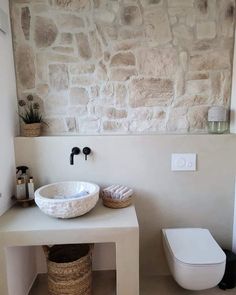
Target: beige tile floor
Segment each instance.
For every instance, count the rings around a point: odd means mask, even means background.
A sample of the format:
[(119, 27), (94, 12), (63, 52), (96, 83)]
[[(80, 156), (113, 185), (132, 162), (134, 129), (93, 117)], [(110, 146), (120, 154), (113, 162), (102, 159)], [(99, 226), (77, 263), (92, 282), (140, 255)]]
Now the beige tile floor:
[(221, 295), (234, 294), (236, 295), (236, 288), (234, 289), (229, 290), (225, 291), (220, 290), (218, 287), (211, 289), (210, 289), (203, 291), (189, 291), (184, 289), (177, 285), (171, 276), (157, 276), (155, 277), (146, 277), (141, 279), (141, 282), (140, 295)]
[[(223, 291), (217, 287), (212, 289), (207, 290), (198, 292), (185, 290), (178, 286), (172, 278), (171, 276), (156, 276), (154, 277), (147, 277), (141, 278), (140, 295), (229, 295), (236, 294), (236, 288), (231, 290)], [(115, 295), (115, 272), (111, 272), (95, 272), (93, 278), (93, 282), (94, 290), (93, 295)], [(38, 278), (38, 282), (34, 285), (29, 295), (48, 295), (47, 289), (46, 278), (47, 276), (43, 275)]]

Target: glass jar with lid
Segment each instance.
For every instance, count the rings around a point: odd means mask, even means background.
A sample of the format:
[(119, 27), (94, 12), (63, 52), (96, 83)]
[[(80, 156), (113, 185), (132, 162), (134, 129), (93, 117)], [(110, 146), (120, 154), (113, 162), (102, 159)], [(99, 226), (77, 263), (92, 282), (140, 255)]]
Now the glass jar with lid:
[(227, 111), (226, 108), (222, 106), (214, 106), (210, 108), (208, 112), (208, 132), (212, 134), (222, 134), (228, 131)]

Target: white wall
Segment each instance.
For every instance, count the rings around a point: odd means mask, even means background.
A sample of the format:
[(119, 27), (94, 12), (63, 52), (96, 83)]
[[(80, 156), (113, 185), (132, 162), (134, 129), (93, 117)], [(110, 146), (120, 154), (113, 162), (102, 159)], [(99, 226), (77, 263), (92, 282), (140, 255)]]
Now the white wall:
[[(14, 64), (13, 58), (12, 41), (9, 14), (9, 5), (8, 0), (0, 0), (0, 8), (4, 10), (7, 13), (8, 17), (9, 30), (7, 34), (3, 34), (0, 30), (0, 192), (2, 196), (0, 199), (0, 216), (12, 205), (11, 198), (15, 191), (15, 171), (14, 138), (18, 131), (18, 123), (16, 101), (16, 88)], [(9, 273), (17, 273), (17, 281), (9, 280), (10, 284), (9, 289), (11, 294), (24, 295), (29, 289), (33, 279), (36, 274), (36, 267), (32, 261), (32, 257), (34, 257), (34, 249), (26, 247), (22, 248), (12, 248), (7, 250), (8, 268)]]
[(233, 230), (232, 245), (232, 250), (235, 254), (236, 252), (236, 180), (235, 182), (235, 195), (234, 210), (234, 215)]
[(236, 30), (235, 32), (235, 37), (234, 54), (233, 66), (232, 75), (232, 87), (231, 98), (230, 115), (230, 132), (232, 133), (236, 133)]
[[(162, 248), (161, 233), (161, 228), (170, 227), (205, 227), (209, 229), (217, 241), (224, 247), (231, 248), (234, 204), (234, 181), (236, 170), (236, 137), (232, 135), (148, 135), (146, 136), (94, 136), (60, 137), (16, 138), (15, 142), (16, 160), (17, 164), (25, 164), (31, 167), (31, 172), (35, 179), (37, 185), (42, 185), (56, 181), (69, 180), (82, 180), (95, 182), (102, 186), (118, 183), (133, 187), (136, 193), (136, 198), (135, 202), (140, 226), (141, 260), (141, 272), (147, 274), (167, 274), (168, 272)], [(171, 152), (194, 152), (198, 154), (198, 168), (196, 172), (171, 172), (170, 167)], [(75, 157), (75, 166), (69, 166), (69, 154), (73, 146), (83, 147), (88, 146), (93, 150), (93, 156), (86, 162), (81, 155)], [(106, 251), (100, 251), (100, 258), (106, 255)]]
[[(17, 126), (16, 103), (16, 88), (14, 67), (12, 46), (12, 42), (10, 26), (10, 20), (8, 20), (9, 24), (9, 33), (3, 34), (0, 30), (0, 193), (2, 193), (2, 197), (0, 199), (0, 216), (8, 209), (11, 204), (11, 197), (14, 193), (15, 185), (15, 171), (14, 148), (13, 140), (14, 136), (17, 132)], [(9, 18), (9, 5), (8, 0), (0, 0), (0, 8), (4, 10)]]
[(7, 270), (8, 278), (9, 294), (16, 295), (27, 295), (37, 274), (37, 267), (35, 257), (35, 247), (9, 247), (6, 252), (7, 254)]

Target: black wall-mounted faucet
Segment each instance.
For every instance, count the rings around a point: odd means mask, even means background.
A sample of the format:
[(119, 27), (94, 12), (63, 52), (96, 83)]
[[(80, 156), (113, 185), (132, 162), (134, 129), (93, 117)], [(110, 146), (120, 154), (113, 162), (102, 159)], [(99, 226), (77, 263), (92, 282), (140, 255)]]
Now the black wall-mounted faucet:
[(78, 147), (74, 147), (73, 149), (72, 147), (72, 151), (70, 155), (70, 165), (74, 165), (74, 157), (75, 155), (79, 155), (80, 153), (80, 149)]

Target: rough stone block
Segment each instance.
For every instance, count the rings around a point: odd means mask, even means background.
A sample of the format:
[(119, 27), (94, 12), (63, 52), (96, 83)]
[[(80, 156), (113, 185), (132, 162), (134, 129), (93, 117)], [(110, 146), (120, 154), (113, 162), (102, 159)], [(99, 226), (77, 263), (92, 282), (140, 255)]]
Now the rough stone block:
[(95, 9), (94, 12), (94, 16), (95, 22), (107, 23), (111, 23), (115, 20), (115, 16), (114, 12), (110, 11), (106, 9)]
[(189, 107), (201, 105), (210, 105), (214, 103), (214, 100), (208, 95), (200, 95), (194, 94), (190, 95), (186, 94), (186, 95), (179, 97), (176, 99), (174, 101), (172, 105), (173, 105), (173, 107)]
[(29, 40), (30, 38), (30, 30), (31, 20), (31, 16), (29, 7), (23, 7), (21, 11), (21, 23), (23, 32), (26, 40)]
[(156, 48), (152, 49), (146, 48), (142, 48), (144, 49), (139, 50), (137, 56), (138, 65), (139, 69), (139, 74), (144, 75), (156, 77), (172, 77), (175, 73), (177, 68), (178, 62), (178, 58), (177, 53), (174, 49), (170, 48), (160, 49)]
[(78, 76), (72, 76), (70, 80), (72, 86), (76, 85), (79, 86), (89, 86), (94, 83), (94, 79), (93, 76), (87, 75), (80, 75)]
[(52, 45), (55, 41), (58, 34), (58, 30), (55, 23), (52, 19), (45, 17), (37, 16), (35, 22), (35, 26), (34, 35), (36, 46), (40, 48), (44, 47), (48, 47)]
[(170, 105), (174, 95), (174, 88), (173, 81), (169, 79), (160, 79), (150, 78), (144, 79), (135, 79), (131, 82), (130, 89), (130, 105), (133, 107), (150, 106), (148, 107), (159, 106), (166, 106)]
[(97, 66), (95, 73), (96, 77), (98, 81), (106, 81), (108, 80), (107, 69), (106, 65), (105, 65), (101, 60)]
[(110, 133), (117, 132), (126, 133), (128, 130), (128, 123), (124, 121), (104, 121), (103, 124), (103, 130), (106, 132), (112, 132)]
[(73, 35), (70, 33), (61, 33), (60, 39), (60, 43), (63, 45), (68, 45), (72, 44), (73, 40)]
[(172, 36), (170, 28), (170, 26), (167, 13), (162, 9), (161, 9), (150, 11), (146, 13), (145, 14), (144, 22), (145, 26), (145, 34), (148, 39), (156, 42), (159, 44), (163, 44), (167, 43), (172, 40)]
[(112, 107), (105, 109), (105, 116), (109, 118), (110, 119), (122, 119), (127, 118), (127, 111), (124, 109), (117, 109), (113, 107)]
[(132, 40), (126, 40), (124, 41), (120, 41), (113, 46), (115, 47), (113, 47), (115, 51), (126, 51), (134, 49), (138, 47), (139, 47), (141, 42)]
[(174, 37), (180, 40), (183, 40), (180, 43), (180, 45), (183, 41), (184, 43), (184, 40), (191, 41), (192, 41), (194, 37), (192, 29), (191, 29), (185, 25), (184, 24), (180, 24), (180, 25), (174, 27), (173, 29), (173, 33)]
[(173, 132), (184, 133), (188, 132), (189, 127), (189, 123), (187, 119), (187, 108), (183, 107), (184, 108), (181, 107), (177, 108), (172, 108), (170, 111), (168, 120), (167, 125), (166, 127), (169, 132)]
[(103, 96), (108, 97), (113, 97), (114, 95), (114, 87), (113, 83), (107, 82), (109, 83), (104, 84), (101, 88), (100, 94)]
[(75, 87), (70, 89), (70, 104), (73, 105), (85, 105), (87, 104), (89, 100), (89, 96), (87, 90), (85, 88)]
[(94, 58), (99, 59), (102, 57), (103, 53), (101, 45), (101, 42), (100, 42), (96, 33), (96, 31), (91, 31), (89, 34), (91, 48), (93, 53)]
[(134, 66), (136, 62), (133, 53), (129, 52), (125, 53), (119, 53), (115, 55), (112, 57), (110, 65), (113, 66)]
[(230, 67), (230, 55), (228, 51), (224, 50), (220, 50), (216, 50), (201, 52), (197, 53), (190, 56), (190, 62), (189, 67), (190, 71), (196, 71), (215, 70), (220, 70), (229, 69)]
[(209, 95), (210, 89), (210, 82), (209, 80), (205, 80), (201, 79), (202, 80), (190, 80), (186, 82), (186, 93), (189, 94), (195, 95), (198, 94), (205, 95)]
[(195, 131), (195, 132), (200, 130), (202, 131), (206, 131), (207, 129), (207, 116), (209, 107), (207, 106), (197, 106), (189, 109), (188, 115), (188, 119), (190, 126), (190, 131)]
[(90, 59), (92, 56), (92, 54), (88, 39), (87, 35), (83, 33), (79, 33), (75, 35), (77, 36), (76, 37), (79, 53), (80, 57), (86, 60)]
[(64, 31), (69, 32), (72, 30), (78, 30), (85, 27), (85, 26), (84, 22), (82, 18), (75, 15), (67, 14), (60, 14), (56, 17), (56, 21), (59, 28)]
[(69, 80), (68, 69), (66, 65), (62, 64), (53, 64), (49, 65), (49, 76), (50, 84), (52, 88), (58, 91), (68, 89), (69, 84)]
[(49, 92), (50, 89), (48, 84), (47, 84), (41, 83), (43, 84), (38, 84), (36, 87), (37, 94), (43, 97), (47, 96)]
[(142, 24), (142, 16), (139, 7), (134, 5), (129, 5), (131, 6), (126, 6), (122, 9), (121, 14), (121, 21), (123, 25), (131, 25), (138, 26)]
[(68, 54), (70, 55), (74, 53), (74, 51), (73, 47), (66, 47), (60, 46), (56, 46), (52, 48), (54, 51), (62, 54)]
[(135, 69), (131, 68), (122, 69), (118, 68), (112, 68), (111, 71), (110, 76), (110, 80), (113, 81), (126, 81), (128, 80), (132, 77), (137, 75), (137, 71)]
[(74, 117), (66, 117), (66, 123), (68, 132), (75, 132), (76, 130), (76, 121)]
[(196, 28), (197, 38), (200, 39), (212, 39), (216, 37), (216, 23), (212, 21), (210, 22), (206, 22), (198, 23)]
[(77, 75), (90, 74), (94, 73), (95, 69), (95, 65), (94, 64), (84, 63), (83, 64), (79, 64), (71, 65), (70, 68), (70, 73), (73, 75)]
[(99, 133), (100, 129), (101, 121), (96, 117), (89, 117), (85, 118), (79, 119), (79, 130), (80, 134), (95, 134)]
[(144, 36), (144, 29), (141, 27), (137, 28), (133, 27), (128, 29), (125, 27), (121, 27), (119, 30), (119, 37), (121, 40), (132, 39), (136, 39), (143, 40)]
[(93, 98), (97, 98), (99, 95), (100, 91), (100, 87), (97, 85), (93, 86), (90, 88), (90, 97)]
[(26, 89), (31, 89), (35, 87), (35, 58), (34, 53), (31, 47), (27, 45), (21, 45), (17, 47), (16, 52), (16, 65), (17, 77), (22, 87)]
[(219, 31), (221, 36), (226, 37), (233, 37), (234, 35), (235, 14), (235, 1), (233, 0), (226, 0), (222, 1), (219, 1), (217, 2), (218, 8), (220, 12), (219, 21)]
[(63, 94), (49, 95), (46, 99), (44, 104), (45, 106), (45, 111), (46, 115), (65, 115), (67, 111), (68, 99), (64, 92)]
[(67, 131), (67, 127), (65, 122), (63, 118), (53, 118), (47, 117), (49, 118), (45, 118), (46, 122), (47, 122), (48, 126), (44, 124), (43, 125), (43, 134), (48, 135), (56, 135), (65, 134)]
[(126, 106), (127, 102), (126, 100), (127, 94), (127, 90), (125, 86), (126, 85), (121, 84), (117, 84), (115, 88), (115, 102), (116, 106), (122, 107)]

